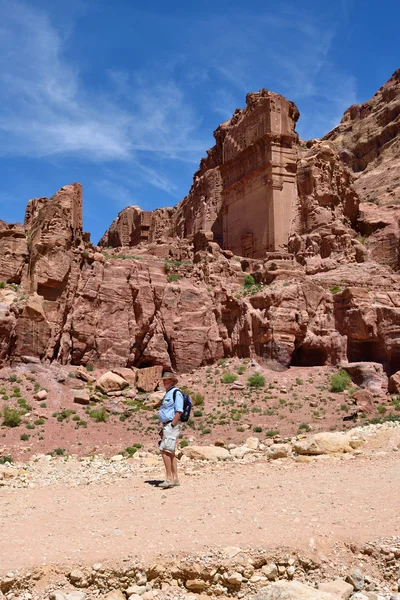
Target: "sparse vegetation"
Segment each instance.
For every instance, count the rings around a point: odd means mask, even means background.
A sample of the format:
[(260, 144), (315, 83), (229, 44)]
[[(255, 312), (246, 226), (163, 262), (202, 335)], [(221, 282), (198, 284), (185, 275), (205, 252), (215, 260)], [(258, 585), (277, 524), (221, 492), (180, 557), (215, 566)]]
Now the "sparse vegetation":
[(180, 275), (177, 273), (172, 273), (168, 275), (167, 280), (170, 283), (178, 281), (180, 279)]
[(236, 381), (238, 377), (236, 374), (228, 372), (227, 372), (223, 374), (221, 378), (221, 382), (224, 384), (228, 384), (232, 383)]
[(10, 407), (6, 406), (4, 409), (3, 416), (3, 425), (9, 427), (16, 427), (20, 425), (21, 423), (21, 417), (20, 413), (17, 409)]
[(340, 286), (336, 285), (333, 285), (330, 289), (330, 291), (334, 294), (336, 294), (340, 292), (341, 290)]
[(90, 417), (96, 422), (98, 423), (103, 422), (107, 422), (108, 418), (108, 414), (105, 408), (103, 407), (99, 407), (101, 408), (91, 410), (89, 413)]
[(2, 281), (0, 281), (0, 289), (4, 289), (6, 286), (6, 282)]
[(248, 380), (248, 385), (253, 388), (259, 388), (264, 387), (265, 383), (265, 377), (258, 373), (253, 374), (255, 375), (249, 377)]
[(344, 391), (350, 387), (352, 383), (351, 377), (345, 370), (341, 369), (339, 372), (334, 374), (331, 378), (331, 382), (330, 391), (334, 393), (340, 393)]

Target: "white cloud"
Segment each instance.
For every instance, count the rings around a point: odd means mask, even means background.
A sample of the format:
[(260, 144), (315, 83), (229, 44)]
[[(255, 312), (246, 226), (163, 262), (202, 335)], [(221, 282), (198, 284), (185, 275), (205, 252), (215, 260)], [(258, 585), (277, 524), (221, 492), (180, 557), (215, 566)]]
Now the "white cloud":
[[(54, 27), (46, 14), (18, 1), (0, 0), (1, 23), (0, 28), (0, 154), (5, 155), (16, 155), (41, 157), (68, 154), (94, 161), (140, 160), (139, 152), (147, 152), (164, 157), (190, 159), (202, 149), (203, 145), (196, 140), (195, 132), (199, 122), (178, 86), (171, 79), (154, 84), (139, 74), (120, 72), (111, 73), (113, 86), (105, 85), (103, 91), (92, 91), (84, 84), (77, 69), (68, 63), (64, 55), (65, 41)], [(153, 177), (159, 187), (164, 184)]]
[[(356, 82), (351, 73), (339, 67), (331, 57), (334, 47), (336, 31), (345, 17), (340, 6), (329, 11), (321, 11), (317, 14), (293, 13), (293, 5), (290, 14), (286, 14), (284, 7), (275, 14), (264, 14), (254, 15), (243, 13), (224, 20), (224, 26), (216, 25), (222, 33), (210, 48), (210, 59), (219, 77), (224, 77), (225, 83), (216, 94), (211, 105), (215, 112), (225, 115), (228, 111), (232, 112), (241, 98), (240, 105), (244, 106), (244, 93), (265, 87), (294, 101), (300, 106), (302, 114), (298, 125), (305, 137), (323, 135), (340, 119), (345, 109), (356, 100)], [(232, 95), (224, 94), (224, 89), (228, 85)], [(220, 102), (225, 95), (226, 102)]]

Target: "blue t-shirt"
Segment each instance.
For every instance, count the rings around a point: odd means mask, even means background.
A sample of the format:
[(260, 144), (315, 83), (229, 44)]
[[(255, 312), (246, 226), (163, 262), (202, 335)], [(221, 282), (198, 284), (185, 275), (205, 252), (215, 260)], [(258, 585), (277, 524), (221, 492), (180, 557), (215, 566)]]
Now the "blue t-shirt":
[[(174, 417), (176, 412), (183, 412), (183, 408), (184, 402), (182, 393), (176, 388), (172, 387), (165, 393), (159, 412), (159, 419), (162, 424), (168, 421), (172, 421)], [(175, 403), (174, 400), (174, 392), (176, 392), (175, 395)]]

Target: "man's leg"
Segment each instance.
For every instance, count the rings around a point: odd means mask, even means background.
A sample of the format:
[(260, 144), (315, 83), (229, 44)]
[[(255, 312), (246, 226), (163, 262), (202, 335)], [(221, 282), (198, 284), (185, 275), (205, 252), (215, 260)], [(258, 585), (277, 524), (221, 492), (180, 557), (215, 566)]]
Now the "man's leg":
[(175, 454), (171, 454), (171, 465), (172, 477), (172, 481), (177, 482), (178, 482), (178, 464), (176, 455)]
[(172, 460), (172, 456), (171, 454), (164, 451), (161, 452), (166, 472), (166, 480), (171, 481), (173, 481)]

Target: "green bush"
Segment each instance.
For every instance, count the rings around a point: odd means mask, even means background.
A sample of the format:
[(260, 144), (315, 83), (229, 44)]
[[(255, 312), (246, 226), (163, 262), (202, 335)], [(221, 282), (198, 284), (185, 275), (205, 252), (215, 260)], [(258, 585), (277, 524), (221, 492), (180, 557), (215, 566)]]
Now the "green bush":
[(245, 288), (249, 288), (255, 285), (255, 281), (254, 277), (250, 274), (246, 274), (244, 280), (244, 286)]
[(254, 375), (249, 377), (248, 380), (248, 385), (251, 387), (255, 388), (259, 388), (264, 387), (265, 383), (265, 377), (259, 374), (260, 373), (255, 373)]
[(4, 289), (6, 286), (6, 282), (2, 281), (0, 281), (0, 289)]
[(172, 273), (168, 276), (167, 280), (169, 283), (178, 281), (180, 279), (180, 275), (177, 273)]
[(195, 418), (196, 417), (202, 417), (203, 415), (203, 411), (201, 410), (197, 410), (193, 412)]
[(17, 409), (6, 406), (4, 409), (3, 418), (3, 425), (9, 427), (16, 427), (20, 425), (21, 421), (21, 417), (20, 413)]
[(12, 375), (9, 377), (9, 381), (11, 382), (15, 382), (17, 381), (17, 377), (16, 375)]
[(229, 384), (234, 382), (236, 381), (238, 377), (236, 374), (228, 372), (227, 372), (223, 374), (221, 378), (221, 382), (225, 384)]
[(280, 434), (279, 430), (270, 430), (266, 432), (266, 436), (269, 437), (274, 437)]
[(253, 428), (253, 432), (257, 433), (261, 433), (262, 431), (262, 427), (260, 426), (256, 426)]
[(56, 455), (61, 456), (65, 455), (66, 450), (62, 448), (58, 448), (54, 449), (53, 453)]
[(188, 446), (189, 444), (190, 443), (186, 440), (181, 440), (180, 444), (180, 448), (182, 449)]
[(239, 365), (239, 366), (235, 368), (235, 369), (238, 374), (242, 374), (246, 371), (247, 367), (246, 365)]
[(310, 426), (309, 425), (305, 423), (301, 423), (298, 428), (298, 432), (296, 433), (300, 434), (306, 432), (310, 432), (311, 430)]
[(129, 457), (133, 457), (136, 452), (137, 452), (137, 448), (133, 446), (129, 446), (131, 447), (127, 447), (124, 451), (124, 455), (125, 454)]
[(0, 456), (0, 464), (4, 464), (3, 465), (7, 463), (11, 464), (13, 461), (12, 457), (8, 456)]
[(334, 393), (339, 393), (344, 391), (350, 387), (352, 382), (350, 375), (343, 369), (331, 376), (331, 384), (330, 391)]
[(20, 437), (21, 441), (28, 441), (30, 437), (28, 434), (24, 433), (23, 435), (22, 433)]
[(108, 418), (108, 414), (105, 408), (103, 407), (98, 408), (100, 409), (94, 409), (89, 412), (90, 416), (94, 421), (99, 423), (102, 422), (107, 422)]
[(340, 286), (336, 285), (333, 285), (330, 289), (330, 291), (334, 294), (336, 294), (340, 292), (341, 290)]
[(94, 366), (90, 364), (86, 365), (86, 369), (89, 373), (90, 372), (94, 371)]
[(192, 392), (194, 393), (189, 394), (192, 402), (194, 406), (203, 406), (204, 404), (204, 396), (201, 394), (196, 392)]

